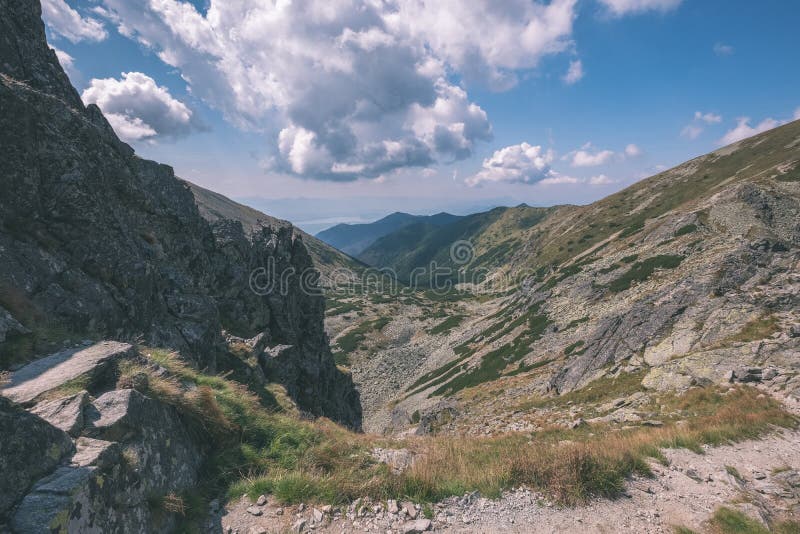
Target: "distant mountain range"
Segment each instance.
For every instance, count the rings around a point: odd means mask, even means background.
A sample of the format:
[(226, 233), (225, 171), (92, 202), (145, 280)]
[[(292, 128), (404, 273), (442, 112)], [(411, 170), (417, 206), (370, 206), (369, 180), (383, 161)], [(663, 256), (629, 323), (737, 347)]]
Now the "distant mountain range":
[(347, 254), (357, 257), (379, 239), (405, 227), (417, 224), (423, 224), (430, 228), (444, 226), (463, 218), (449, 213), (440, 213), (428, 216), (422, 216), (399, 212), (395, 212), (375, 222), (362, 224), (339, 224), (316, 234), (317, 238)]

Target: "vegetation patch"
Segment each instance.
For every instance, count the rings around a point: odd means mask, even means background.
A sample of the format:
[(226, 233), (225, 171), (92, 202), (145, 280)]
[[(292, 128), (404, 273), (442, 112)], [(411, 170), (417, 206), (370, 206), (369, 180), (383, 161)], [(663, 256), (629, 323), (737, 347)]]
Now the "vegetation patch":
[(575, 351), (581, 347), (586, 343), (582, 340), (580, 340), (570, 345), (565, 348), (564, 353), (567, 356), (571, 355), (575, 352), (575, 355), (579, 355), (586, 351), (585, 350), (576, 352)]
[(780, 326), (777, 318), (773, 315), (768, 315), (751, 321), (744, 325), (741, 331), (726, 340), (728, 342), (748, 342), (761, 340), (767, 338), (780, 331)]
[(656, 269), (673, 269), (678, 267), (685, 258), (678, 255), (658, 255), (632, 265), (630, 269), (622, 276), (609, 283), (607, 287), (613, 292), (620, 292), (629, 289), (633, 283), (645, 281), (654, 273)]
[(366, 334), (375, 331), (382, 330), (385, 326), (391, 322), (391, 318), (387, 317), (382, 317), (377, 319), (363, 322), (338, 338), (335, 343), (343, 353), (348, 354), (353, 352), (358, 349), (361, 344), (366, 338)]
[(527, 330), (511, 342), (483, 356), (480, 364), (456, 376), (449, 382), (435, 390), (430, 396), (451, 395), (461, 390), (500, 378), (505, 370), (509, 365), (522, 359), (530, 352), (530, 345), (541, 337), (547, 327), (551, 322), (546, 315), (536, 315), (537, 306), (524, 314), (510, 325), (508, 330), (515, 328), (520, 324), (527, 323)]
[(460, 325), (464, 321), (465, 316), (461, 315), (454, 315), (449, 317), (429, 330), (429, 334), (434, 335), (438, 335), (448, 333), (454, 328)]
[(694, 233), (698, 230), (698, 226), (695, 224), (688, 224), (678, 229), (675, 233), (675, 237), (678, 237)]

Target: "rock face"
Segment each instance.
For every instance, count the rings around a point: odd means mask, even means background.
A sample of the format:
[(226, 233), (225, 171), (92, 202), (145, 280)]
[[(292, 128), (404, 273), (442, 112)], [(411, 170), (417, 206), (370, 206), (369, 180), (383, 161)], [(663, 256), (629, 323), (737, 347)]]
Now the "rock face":
[[(100, 358), (82, 358), (82, 379), (98, 396), (94, 399), (85, 391), (58, 398), (62, 387), (77, 377), (66, 373), (64, 380), (51, 379), (39, 382), (35, 391), (55, 398), (37, 403), (30, 414), (0, 395), (0, 465), (3, 475), (0, 479), (0, 532), (5, 521), (13, 531), (21, 533), (78, 532), (146, 532), (170, 530), (177, 517), (159, 508), (158, 500), (170, 494), (177, 494), (196, 486), (207, 447), (203, 432), (198, 423), (181, 416), (174, 407), (130, 389), (110, 389), (112, 382), (96, 379), (109, 370), (107, 360)], [(16, 372), (12, 378), (32, 377), (41, 366), (39, 360)], [(76, 352), (97, 355), (114, 343), (107, 343)], [(123, 352), (129, 357), (137, 357), (127, 344)], [(19, 385), (0, 393), (19, 392)], [(63, 360), (63, 353), (48, 357)]]
[(73, 443), (67, 434), (38, 417), (30, 414), (15, 406), (5, 398), (0, 397), (0, 471), (0, 526), (3, 517), (34, 482), (55, 468), (63, 459), (74, 451)]
[[(139, 339), (150, 345), (177, 348), (199, 366), (213, 371), (227, 369), (229, 356), (222, 332), (245, 338), (262, 335), (266, 346), (289, 344), (295, 348), (278, 377), (292, 377), (286, 385), (302, 409), (359, 428), (360, 406), (350, 378), (335, 369), (323, 329), (324, 301), (321, 295), (301, 287), (301, 275), (313, 266), (301, 239), (288, 227), (245, 233), (239, 220), (218, 218), (212, 225), (201, 216), (188, 185), (175, 177), (171, 167), (138, 158), (130, 147), (118, 139), (96, 105), (84, 106), (46, 43), (39, 2), (0, 0), (0, 160), (4, 163), (0, 179), (0, 363), (1, 370), (24, 349), (8, 340), (27, 336), (27, 347), (38, 353), (43, 340), (96, 338)], [(264, 283), (275, 290), (254, 293), (251, 281), (254, 270), (265, 268)], [(270, 284), (291, 273), (286, 284)]]

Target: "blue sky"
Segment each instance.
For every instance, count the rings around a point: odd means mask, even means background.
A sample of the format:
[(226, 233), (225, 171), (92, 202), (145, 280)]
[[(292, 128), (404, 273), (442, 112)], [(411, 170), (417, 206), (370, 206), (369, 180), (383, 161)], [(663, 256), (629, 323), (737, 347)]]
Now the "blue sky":
[(783, 1), (661, 0), (443, 0), (432, 7), (417, 0), (391, 0), (381, 4), (362, 0), (248, 1), (42, 0), (48, 38), (85, 101), (99, 104), (117, 131), (140, 155), (173, 165), (178, 175), (316, 231), (334, 222), (370, 220), (396, 210), (425, 213), (447, 210), (459, 213), (524, 202), (534, 205), (591, 202), (649, 175), (737, 139), (799, 117), (800, 99), (796, 33), (800, 23), (800, 3)]

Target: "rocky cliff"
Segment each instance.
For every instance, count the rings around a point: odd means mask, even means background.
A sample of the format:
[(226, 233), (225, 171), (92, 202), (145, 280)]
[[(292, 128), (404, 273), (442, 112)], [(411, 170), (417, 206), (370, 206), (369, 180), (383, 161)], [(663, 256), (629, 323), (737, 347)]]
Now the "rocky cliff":
[[(300, 236), (289, 226), (277, 227), (264, 226), (246, 233), (241, 221), (221, 218), (211, 223), (201, 216), (189, 186), (175, 177), (170, 167), (138, 158), (130, 147), (118, 139), (96, 105), (84, 106), (46, 43), (39, 2), (0, 0), (0, 162), (0, 340), (0, 369), (57, 348), (65, 341), (108, 338), (138, 340), (150, 345), (175, 348), (201, 368), (224, 371), (231, 363), (225, 335), (246, 339), (258, 337), (257, 349), (291, 346), (279, 369), (267, 364), (268, 375), (283, 381), (302, 409), (359, 427), (360, 407), (349, 377), (335, 369), (323, 328), (324, 300), (308, 282), (301, 288), (301, 275), (314, 267)], [(251, 274), (261, 267), (272, 282), (291, 273), (284, 283), (273, 284), (274, 290), (253, 292), (250, 282)]]

